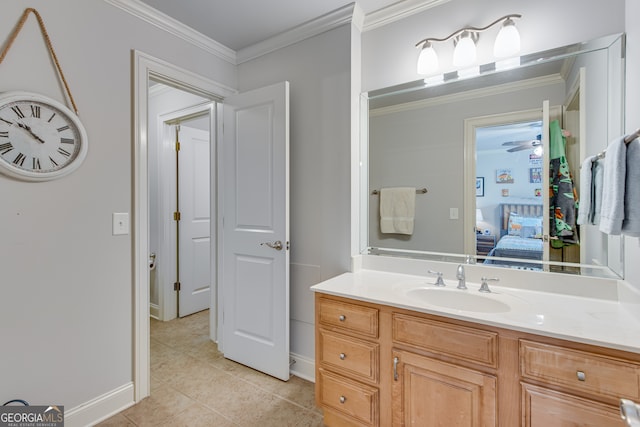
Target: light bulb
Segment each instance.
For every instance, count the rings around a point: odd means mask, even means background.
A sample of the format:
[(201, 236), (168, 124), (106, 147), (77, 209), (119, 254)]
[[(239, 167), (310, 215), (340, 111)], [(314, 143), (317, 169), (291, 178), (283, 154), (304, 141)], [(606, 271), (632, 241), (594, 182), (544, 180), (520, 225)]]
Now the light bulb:
[(439, 63), (437, 54), (432, 46), (431, 42), (425, 42), (419, 56), (417, 66), (417, 73), (424, 75), (431, 75), (437, 72), (439, 67)]
[(496, 38), (494, 45), (494, 56), (498, 58), (503, 58), (515, 56), (520, 52), (520, 35), (512, 19), (506, 19)]
[(476, 46), (473, 40), (471, 35), (468, 31), (464, 31), (462, 34), (455, 47), (453, 57), (453, 65), (457, 67), (465, 67), (474, 64), (476, 60)]

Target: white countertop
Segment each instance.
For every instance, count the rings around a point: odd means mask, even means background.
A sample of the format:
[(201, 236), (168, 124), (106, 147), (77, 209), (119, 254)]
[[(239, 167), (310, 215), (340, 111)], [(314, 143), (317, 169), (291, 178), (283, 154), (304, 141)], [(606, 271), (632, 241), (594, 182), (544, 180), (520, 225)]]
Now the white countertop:
[[(590, 298), (549, 292), (542, 292), (498, 286), (490, 281), (491, 294), (478, 293), (479, 283), (467, 283), (468, 291), (456, 289), (457, 281), (445, 279), (446, 288), (436, 288), (433, 284), (436, 278), (363, 269), (352, 273), (346, 273), (312, 286), (312, 291), (462, 320), (562, 339), (640, 353), (640, 321), (634, 317), (617, 301), (609, 299)], [(476, 295), (492, 299), (491, 303), (503, 308), (502, 312), (482, 312), (484, 304), (470, 305), (471, 312), (428, 303), (429, 297), (420, 297), (407, 291), (419, 289), (418, 293), (429, 294), (435, 288), (436, 292), (467, 293), (470, 299)], [(446, 299), (455, 299), (457, 294), (451, 294)]]

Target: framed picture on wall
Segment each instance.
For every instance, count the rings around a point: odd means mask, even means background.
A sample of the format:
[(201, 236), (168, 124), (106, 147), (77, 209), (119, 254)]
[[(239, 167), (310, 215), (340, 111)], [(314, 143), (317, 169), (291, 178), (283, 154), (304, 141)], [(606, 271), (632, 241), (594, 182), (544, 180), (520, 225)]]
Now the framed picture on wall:
[(532, 183), (541, 183), (542, 181), (542, 168), (540, 167), (536, 167), (534, 168), (530, 168), (529, 171), (529, 182)]
[(476, 197), (484, 197), (484, 177), (477, 177), (476, 180)]
[(501, 184), (514, 183), (514, 180), (511, 169), (497, 169), (496, 172), (496, 183)]

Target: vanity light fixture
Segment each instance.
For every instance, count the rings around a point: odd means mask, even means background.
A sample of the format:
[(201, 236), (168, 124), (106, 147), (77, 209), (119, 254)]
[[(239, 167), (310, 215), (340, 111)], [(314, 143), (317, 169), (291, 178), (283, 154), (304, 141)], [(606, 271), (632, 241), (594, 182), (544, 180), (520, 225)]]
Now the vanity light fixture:
[(433, 46), (433, 42), (443, 42), (453, 39), (455, 48), (453, 54), (453, 65), (459, 69), (458, 73), (460, 77), (475, 73), (477, 66), (477, 57), (476, 46), (480, 33), (499, 23), (503, 24), (495, 40), (493, 54), (498, 59), (508, 58), (507, 62), (496, 61), (498, 68), (502, 68), (514, 62), (512, 59), (517, 56), (520, 50), (520, 37), (513, 19), (521, 18), (521, 14), (512, 14), (501, 17), (483, 28), (469, 27), (463, 28), (454, 32), (445, 38), (425, 38), (415, 45), (421, 49), (417, 65), (417, 72), (423, 75), (432, 76), (437, 74), (439, 69), (439, 63), (437, 54)]

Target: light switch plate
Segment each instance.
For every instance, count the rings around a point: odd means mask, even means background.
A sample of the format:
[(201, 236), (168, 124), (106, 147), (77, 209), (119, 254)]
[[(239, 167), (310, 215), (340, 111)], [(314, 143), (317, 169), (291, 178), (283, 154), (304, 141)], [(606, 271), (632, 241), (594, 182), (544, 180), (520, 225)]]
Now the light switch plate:
[(450, 208), (450, 218), (451, 220), (455, 220), (459, 219), (459, 215), (458, 208)]
[(112, 218), (112, 235), (125, 235), (129, 234), (129, 213), (113, 213)]

